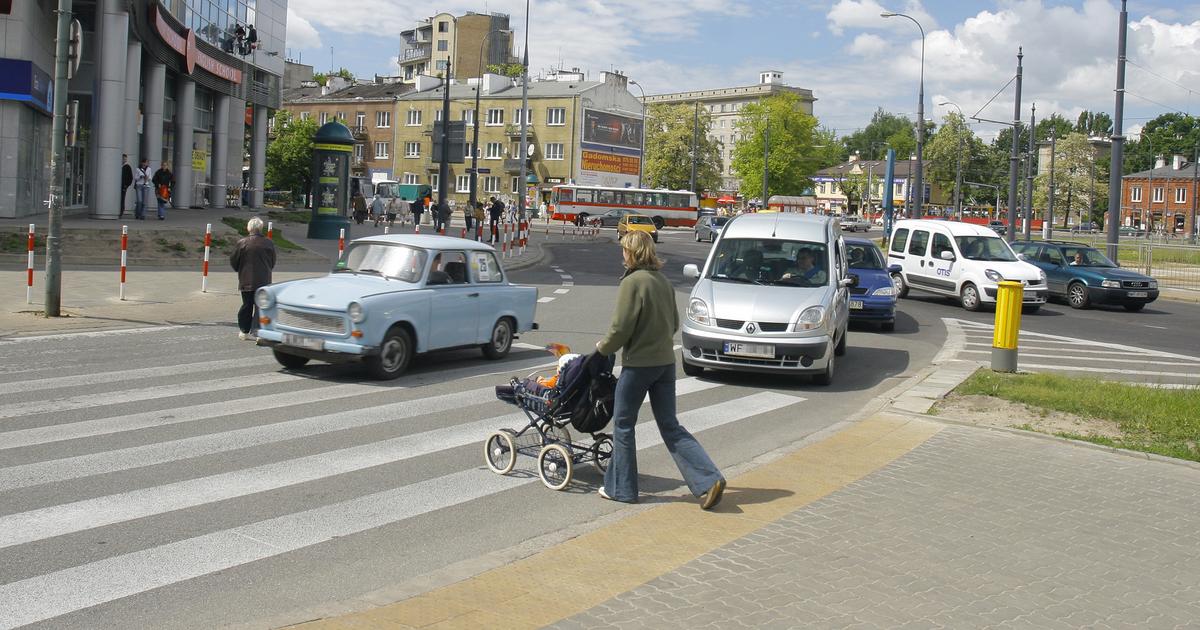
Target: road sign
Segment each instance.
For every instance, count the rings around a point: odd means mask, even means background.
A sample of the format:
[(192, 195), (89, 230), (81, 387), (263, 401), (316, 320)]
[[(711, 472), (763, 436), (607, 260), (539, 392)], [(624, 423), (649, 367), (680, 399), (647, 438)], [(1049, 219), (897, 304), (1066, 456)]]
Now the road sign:
[[(464, 162), (465, 145), (466, 137), (464, 121), (451, 121), (448, 126), (449, 140), (449, 151), (448, 162), (460, 164)], [(434, 164), (442, 161), (441, 155), (442, 133), (443, 125), (442, 121), (434, 121), (432, 133), (432, 145), (433, 149), (431, 160)]]
[(486, 174), (490, 174), (490, 168), (482, 168), (472, 169), (468, 168), (467, 171), (469, 173)]

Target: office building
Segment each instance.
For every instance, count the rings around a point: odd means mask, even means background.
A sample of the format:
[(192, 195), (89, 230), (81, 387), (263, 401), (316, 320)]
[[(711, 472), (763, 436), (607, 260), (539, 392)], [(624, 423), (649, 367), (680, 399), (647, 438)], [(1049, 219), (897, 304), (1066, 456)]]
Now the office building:
[[(447, 13), (441, 13), (421, 21), (413, 28), (401, 31), (399, 52), (400, 80), (411, 83), (420, 75), (441, 76), (445, 74), (447, 64), (451, 64), (451, 74), (460, 77), (477, 77), (486, 72), (488, 65), (510, 64), (518, 61), (512, 54), (512, 33), (509, 29), (509, 16), (501, 13), (484, 14), (469, 12), (460, 16)], [(498, 31), (496, 35), (488, 36), (490, 31)]]

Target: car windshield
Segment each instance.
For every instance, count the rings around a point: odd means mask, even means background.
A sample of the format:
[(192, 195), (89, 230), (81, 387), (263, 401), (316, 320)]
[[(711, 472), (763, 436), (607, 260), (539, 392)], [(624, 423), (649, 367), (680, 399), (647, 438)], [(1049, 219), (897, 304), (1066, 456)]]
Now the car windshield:
[(719, 227), (723, 226), (728, 222), (729, 218), (727, 217), (711, 217), (711, 224), (715, 227)]
[(994, 236), (956, 236), (955, 240), (963, 257), (969, 260), (984, 261), (1013, 261), (1017, 260), (1008, 246), (1002, 239)]
[(823, 243), (772, 239), (732, 239), (724, 238), (713, 255), (708, 277), (716, 281), (806, 287), (824, 286), (829, 283), (827, 246)]
[(335, 266), (334, 273), (361, 273), (381, 276), (411, 283), (419, 282), (428, 254), (425, 250), (397, 244), (366, 242), (368, 243), (352, 243)]
[(850, 268), (883, 270), (884, 268), (882, 257), (878, 248), (874, 245), (858, 243), (847, 243), (846, 246), (849, 259), (849, 264)]
[(628, 223), (633, 224), (651, 224), (652, 222), (650, 218), (644, 216), (636, 215), (630, 215), (628, 218)]
[(387, 198), (400, 197), (399, 184), (392, 182), (382, 182), (376, 185), (375, 190), (381, 197)]
[(1110, 268), (1118, 266), (1110, 260), (1096, 249), (1088, 247), (1062, 247), (1064, 257), (1068, 264), (1072, 266), (1095, 267), (1105, 267)]

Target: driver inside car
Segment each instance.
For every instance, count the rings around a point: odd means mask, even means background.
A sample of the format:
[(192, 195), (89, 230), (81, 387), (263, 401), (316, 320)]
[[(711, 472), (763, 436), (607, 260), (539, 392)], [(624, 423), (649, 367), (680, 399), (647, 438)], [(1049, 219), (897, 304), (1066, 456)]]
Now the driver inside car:
[(802, 248), (797, 251), (795, 265), (794, 269), (784, 274), (781, 279), (786, 280), (797, 279), (801, 279), (805, 281), (810, 285), (815, 286), (825, 284), (828, 280), (827, 274), (819, 268), (815, 266), (813, 252), (807, 248)]

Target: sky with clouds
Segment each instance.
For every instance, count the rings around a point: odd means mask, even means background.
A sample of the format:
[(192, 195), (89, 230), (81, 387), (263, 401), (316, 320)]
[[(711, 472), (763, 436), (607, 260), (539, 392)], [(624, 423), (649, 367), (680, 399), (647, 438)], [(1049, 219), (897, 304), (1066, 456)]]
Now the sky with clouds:
[[(882, 10), (908, 13), (925, 29), (925, 116), (939, 121), (948, 109), (937, 104), (953, 100), (971, 117), (1015, 75), (1017, 47), (1024, 48), (1023, 118), (1028, 119), (1030, 104), (1036, 102), (1038, 119), (1057, 111), (1073, 120), (1082, 109), (1113, 112), (1119, 2), (1101, 0), (529, 0), (529, 50), (532, 75), (557, 67), (579, 67), (595, 77), (602, 70), (617, 69), (644, 85), (648, 94), (752, 84), (764, 69), (782, 70), (786, 84), (811, 89), (817, 99), (814, 112), (823, 125), (844, 134), (866, 125), (877, 106), (915, 119), (921, 47), (917, 26), (904, 18), (880, 18)], [(289, 0), (287, 56), (322, 69), (345, 66), (359, 76), (394, 73), (400, 31), (437, 12), (508, 12), (520, 47), (526, 13), (524, 0), (354, 0), (332, 3), (328, 0)], [(1170, 110), (1198, 114), (1200, 101), (1200, 3), (1175, 0), (1135, 0), (1130, 3), (1125, 131), (1135, 133), (1146, 120)], [(1013, 96), (1011, 85), (978, 115), (997, 120), (1011, 119)], [(978, 124), (977, 133), (986, 138), (995, 135), (998, 125)]]

